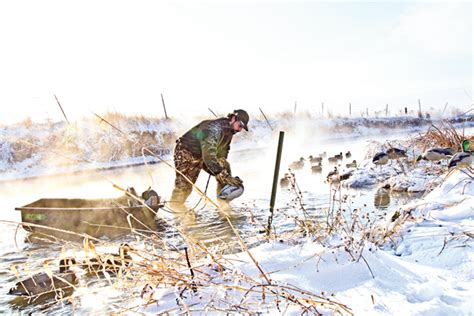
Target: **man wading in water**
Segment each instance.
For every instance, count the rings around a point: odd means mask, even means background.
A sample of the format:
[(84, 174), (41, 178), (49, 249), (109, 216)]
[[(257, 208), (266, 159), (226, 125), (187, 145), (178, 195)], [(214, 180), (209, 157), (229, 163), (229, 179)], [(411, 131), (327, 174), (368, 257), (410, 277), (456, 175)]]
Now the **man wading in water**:
[(192, 184), (187, 181), (179, 172), (185, 175), (193, 184), (197, 181), (200, 171), (203, 169), (211, 175), (215, 176), (217, 183), (217, 196), (225, 184), (239, 186), (243, 183), (238, 177), (232, 177), (230, 165), (227, 159), (230, 146), (233, 135), (244, 129), (248, 131), (247, 125), (249, 120), (249, 116), (247, 112), (243, 110), (236, 110), (225, 117), (213, 120), (205, 120), (200, 123), (187, 132), (177, 140), (174, 152), (174, 160), (176, 171), (175, 186), (171, 198), (171, 208), (178, 210), (184, 208), (184, 203), (192, 191)]

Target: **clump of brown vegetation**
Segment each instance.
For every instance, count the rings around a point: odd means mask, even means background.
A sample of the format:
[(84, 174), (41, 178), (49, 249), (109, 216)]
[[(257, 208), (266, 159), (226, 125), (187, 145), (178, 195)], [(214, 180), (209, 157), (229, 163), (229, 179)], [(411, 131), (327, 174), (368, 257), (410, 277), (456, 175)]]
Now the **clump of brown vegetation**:
[(468, 139), (472, 142), (474, 142), (474, 136), (469, 136), (464, 134), (464, 129), (460, 132), (455, 128), (453, 124), (446, 120), (441, 122), (438, 126), (434, 125), (434, 124), (429, 127), (426, 133), (421, 134), (412, 140), (412, 145), (423, 150), (433, 147), (449, 147), (454, 149), (458, 151), (462, 151), (461, 143), (464, 139)]

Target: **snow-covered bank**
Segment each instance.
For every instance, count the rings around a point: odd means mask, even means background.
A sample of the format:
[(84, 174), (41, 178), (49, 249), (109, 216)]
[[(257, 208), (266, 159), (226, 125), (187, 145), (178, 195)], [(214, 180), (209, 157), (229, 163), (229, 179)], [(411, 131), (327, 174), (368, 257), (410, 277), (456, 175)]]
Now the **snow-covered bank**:
[[(354, 251), (354, 241), (348, 241), (343, 234), (331, 235), (325, 239), (303, 238), (289, 242), (284, 238), (263, 244), (250, 250), (258, 265), (245, 252), (225, 257), (225, 269), (215, 269), (212, 261), (205, 260), (195, 264), (197, 291), (185, 290), (184, 284), (173, 289), (160, 286), (149, 288), (146, 301), (154, 303), (139, 311), (151, 314), (172, 310), (194, 312), (259, 312), (265, 314), (300, 314), (304, 312), (331, 314), (336, 311), (342, 314), (371, 315), (470, 315), (474, 309), (472, 298), (474, 286), (473, 274), (474, 260), (473, 244), (474, 230), (474, 182), (471, 175), (462, 170), (454, 173), (422, 200), (400, 209), (401, 215), (395, 222), (377, 223), (372, 231), (370, 238), (356, 237), (359, 251)], [(290, 293), (292, 300), (285, 299)], [(306, 310), (307, 305), (315, 308)], [(271, 290), (277, 288), (277, 294)]]
[[(182, 313), (298, 314), (305, 313), (342, 314), (469, 314), (472, 279), (469, 267), (472, 263), (472, 234), (468, 229), (472, 222), (472, 180), (468, 173), (456, 172), (443, 183), (447, 170), (446, 165), (422, 161), (415, 165), (412, 158), (422, 150), (414, 146), (407, 146), (404, 140), (369, 137), (380, 142), (371, 141), (366, 161), (362, 161), (349, 180), (374, 177), (374, 183), (391, 190), (417, 191), (416, 188), (431, 192), (425, 199), (405, 207), (400, 205), (398, 220), (392, 209), (380, 209), (354, 201), (362, 197), (333, 183), (332, 188), (319, 177), (309, 174), (310, 181), (304, 196), (296, 197), (292, 191), (279, 195), (283, 208), (276, 210), (276, 216), (284, 216), (289, 229), (282, 229), (275, 220), (275, 230), (268, 242), (261, 227), (267, 222), (267, 199), (254, 195), (264, 202), (258, 203), (252, 199), (233, 201), (235, 207), (233, 216), (245, 221), (245, 226), (235, 226), (249, 247), (255, 247), (237, 254), (223, 255), (236, 252), (226, 248), (237, 239), (231, 230), (217, 247), (214, 243), (208, 248), (186, 230), (186, 220), (166, 212), (159, 212), (159, 216), (177, 225), (163, 234), (148, 236), (134, 233), (127, 241), (132, 247), (132, 263), (121, 275), (105, 280), (90, 281), (79, 266), (75, 269), (80, 277), (80, 283), (71, 300), (79, 313), (129, 312), (134, 311), (152, 314), (168, 312), (172, 314)], [(376, 167), (371, 161), (372, 151), (386, 150), (389, 145), (410, 149), (409, 157)], [(308, 198), (310, 190), (316, 192), (320, 190), (334, 192), (333, 207), (328, 207), (330, 196), (320, 208), (317, 200)], [(86, 251), (79, 245), (68, 243), (60, 246), (65, 255), (72, 254), (80, 263)], [(187, 221), (201, 225), (208, 213), (224, 215), (212, 207), (196, 211)], [(119, 240), (104, 240), (98, 243), (98, 253), (115, 253)], [(220, 222), (214, 219), (211, 226), (199, 226), (201, 230), (211, 231), (213, 239), (219, 239)], [(29, 261), (39, 270), (45, 260), (43, 253)], [(257, 163), (257, 171), (251, 170), (255, 177), (254, 182), (260, 182), (263, 167)], [(251, 140), (245, 139), (252, 134), (242, 134), (233, 150)], [(242, 164), (248, 164), (252, 157), (239, 154)], [(311, 211), (310, 217), (301, 209), (298, 199)], [(9, 273), (6, 288), (13, 286), (14, 276)], [(166, 235), (180, 235), (168, 245)], [(263, 124), (260, 132), (274, 137)], [(32, 269), (27, 265), (19, 275), (26, 275)], [(69, 311), (69, 306), (57, 306), (62, 313)], [(185, 256), (183, 247), (189, 248), (189, 261)], [(335, 153), (346, 147), (338, 142)], [(363, 147), (364, 142), (353, 142), (352, 146)], [(293, 129), (303, 128), (299, 123), (291, 125)], [(101, 297), (104, 304), (98, 304), (95, 297)], [(264, 160), (265, 168), (274, 166)], [(298, 174), (302, 180), (307, 169)], [(298, 147), (292, 154), (300, 156)], [(314, 181), (322, 182), (317, 188)], [(289, 135), (295, 130), (287, 129)], [(440, 218), (443, 226), (439, 227)]]
[[(65, 122), (40, 124), (28, 122), (0, 128), (0, 180), (6, 180), (76, 172), (83, 170), (110, 168), (132, 165), (157, 160), (148, 153), (142, 153), (142, 148), (146, 147), (156, 155), (166, 159), (170, 157), (176, 138), (201, 119), (167, 120), (139, 117), (131, 118), (115, 114), (104, 121), (97, 119), (85, 119), (66, 126)], [(322, 141), (345, 137), (356, 137), (362, 135), (389, 135), (397, 131), (419, 131), (428, 125), (440, 121), (410, 117), (364, 118), (342, 119), (315, 118), (308, 116), (296, 117), (283, 115), (268, 119), (271, 128), (262, 116), (251, 120), (249, 133), (239, 133), (232, 145), (235, 150), (243, 150), (265, 146), (276, 137), (279, 129), (307, 137), (313, 137), (316, 133)], [(474, 116), (464, 116), (460, 123), (458, 118), (453, 118), (452, 122), (458, 122), (458, 126), (474, 126)]]

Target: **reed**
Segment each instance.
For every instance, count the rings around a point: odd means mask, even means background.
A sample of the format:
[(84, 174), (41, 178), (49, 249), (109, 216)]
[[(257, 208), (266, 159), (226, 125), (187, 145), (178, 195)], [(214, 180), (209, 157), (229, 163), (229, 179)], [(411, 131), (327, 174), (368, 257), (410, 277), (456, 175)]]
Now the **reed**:
[[(421, 134), (413, 139), (413, 144), (418, 147), (424, 150), (431, 147), (450, 147), (459, 151), (461, 150), (460, 145), (463, 139), (468, 138), (463, 131), (465, 130), (459, 131), (453, 124), (446, 120), (437, 125), (432, 124), (425, 133)], [(474, 141), (474, 137), (470, 137), (471, 141)]]

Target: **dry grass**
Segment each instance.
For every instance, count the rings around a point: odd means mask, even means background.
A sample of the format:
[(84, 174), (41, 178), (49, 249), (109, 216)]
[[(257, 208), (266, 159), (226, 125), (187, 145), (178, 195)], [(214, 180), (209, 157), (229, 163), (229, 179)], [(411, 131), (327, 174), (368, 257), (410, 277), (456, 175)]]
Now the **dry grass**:
[[(54, 243), (61, 245), (68, 256), (72, 253), (86, 274), (82, 273), (80, 285), (82, 294), (86, 288), (89, 295), (93, 293), (100, 295), (101, 288), (94, 287), (98, 280), (123, 291), (130, 293), (128, 299), (134, 298), (142, 302), (134, 306), (109, 306), (108, 312), (124, 313), (129, 312), (141, 312), (148, 307), (152, 306), (161, 313), (170, 312), (180, 312), (191, 313), (204, 311), (208, 312), (245, 313), (255, 314), (269, 309), (275, 309), (282, 313), (290, 307), (298, 307), (303, 313), (316, 314), (325, 311), (342, 315), (351, 315), (350, 309), (330, 296), (309, 292), (294, 286), (259, 277), (252, 277), (241, 272), (234, 264), (235, 260), (222, 255), (223, 249), (218, 247), (211, 250), (184, 233), (180, 231), (189, 251), (189, 257), (184, 249), (178, 249), (162, 240), (151, 232), (147, 234), (135, 232), (135, 238), (141, 242), (135, 242), (130, 252), (132, 260), (121, 256), (118, 264), (105, 265), (99, 269), (91, 267), (91, 258), (95, 258), (97, 262), (105, 262), (110, 259), (110, 255), (105, 256), (91, 242), (85, 241), (82, 248), (74, 244), (58, 240)], [(75, 294), (71, 297), (58, 297), (40, 306), (43, 312), (48, 312), (49, 308), (53, 308), (52, 302), (70, 301), (74, 304), (80, 302), (81, 298), (80, 294)], [(165, 302), (157, 298), (153, 293), (165, 289), (174, 289), (173, 298)], [(113, 243), (96, 240), (98, 246), (113, 246)], [(205, 304), (193, 305), (202, 296), (206, 297)], [(169, 301), (176, 301), (175, 305), (170, 307)]]
[(458, 151), (462, 151), (461, 143), (464, 139), (468, 139), (472, 142), (474, 142), (474, 136), (466, 136), (463, 129), (460, 133), (451, 123), (447, 121), (443, 121), (439, 126), (431, 125), (427, 132), (418, 136), (413, 139), (413, 144), (417, 147), (423, 150), (433, 147), (449, 147), (454, 149)]
[[(116, 267), (118, 272), (113, 274), (103, 271), (109, 284), (121, 289), (132, 299), (141, 300), (136, 306), (110, 306), (108, 312), (126, 313), (131, 312), (141, 312), (148, 307), (153, 306), (163, 313), (178, 313), (211, 312), (257, 314), (273, 309), (283, 314), (289, 307), (298, 307), (302, 313), (318, 314), (325, 310), (335, 314), (351, 314), (350, 309), (330, 296), (308, 292), (291, 285), (281, 284), (271, 279), (271, 273), (266, 274), (261, 270), (260, 277), (251, 277), (241, 272), (236, 266), (234, 261), (223, 255), (225, 246), (210, 249), (177, 227), (172, 227), (178, 232), (189, 252), (189, 257), (185, 251), (165, 242), (153, 232), (144, 233), (131, 229), (132, 237), (136, 240), (131, 251), (132, 258), (130, 266), (123, 264)], [(290, 233), (280, 234), (273, 232), (269, 240), (282, 240), (287, 243), (301, 243), (304, 238), (310, 238), (315, 242), (322, 244), (330, 252), (343, 248), (355, 262), (363, 260), (372, 274), (372, 270), (363, 256), (365, 247), (370, 243), (379, 246), (391, 240), (398, 232), (405, 221), (410, 220), (410, 214), (403, 214), (388, 225), (385, 217), (375, 215), (361, 209), (352, 209), (350, 201), (343, 194), (339, 185), (330, 187), (330, 207), (324, 210), (327, 218), (323, 221), (317, 221), (308, 214), (302, 193), (299, 189), (293, 173), (291, 190), (295, 193), (295, 209), (299, 215), (293, 217), (296, 229)], [(453, 126), (448, 123), (440, 127), (434, 126), (415, 140), (423, 147), (442, 146), (458, 148), (464, 135), (457, 132)], [(88, 243), (81, 248), (76, 245), (61, 241), (57, 241), (64, 249), (82, 256), (100, 256), (99, 252)], [(173, 298), (167, 301), (177, 301), (171, 307), (156, 297), (155, 292), (165, 289), (174, 289)], [(80, 286), (95, 291), (90, 285), (104, 277), (97, 272), (90, 276), (84, 276)], [(103, 116), (112, 123), (130, 119), (130, 116), (111, 112)], [(235, 229), (235, 235), (258, 269), (259, 263), (251, 256), (250, 251)], [(341, 244), (329, 244), (328, 240), (337, 235), (341, 237)], [(67, 300), (80, 301), (80, 294), (75, 294)], [(200, 297), (206, 297), (206, 304), (196, 304)], [(150, 119), (137, 115), (136, 120), (148, 121)], [(292, 117), (294, 113), (285, 113), (283, 117)], [(322, 254), (318, 253), (314, 256), (321, 258)], [(160, 306), (167, 306), (163, 311)]]
[(148, 123), (152, 121), (154, 122), (158, 122), (162, 120), (164, 121), (166, 119), (162, 119), (154, 117), (148, 117), (141, 114), (126, 114), (114, 111), (109, 111), (99, 115), (114, 125), (117, 126), (124, 122), (131, 121), (144, 124)]
[[(319, 314), (323, 311), (339, 314), (351, 315), (350, 309), (330, 296), (308, 292), (292, 285), (282, 284), (271, 279), (270, 275), (261, 268), (260, 264), (252, 255), (246, 244), (229, 221), (235, 235), (242, 249), (250, 257), (251, 261), (260, 272), (258, 276), (252, 277), (241, 272), (231, 259), (223, 255), (225, 246), (211, 249), (171, 223), (167, 222), (180, 236), (190, 253), (189, 257), (180, 249), (160, 239), (155, 232), (141, 232), (130, 227), (133, 239), (140, 241), (133, 243), (131, 265), (122, 264), (112, 268), (113, 273), (103, 270), (88, 269), (91, 257), (100, 260), (101, 253), (87, 241), (82, 248), (65, 241), (55, 240), (56, 244), (61, 245), (65, 252), (75, 254), (82, 269), (95, 272), (93, 274), (80, 272), (82, 290), (67, 298), (57, 298), (58, 301), (80, 302), (82, 293), (86, 292), (99, 294), (100, 289), (92, 286), (98, 280), (102, 280), (117, 289), (121, 289), (125, 293), (129, 293), (127, 303), (116, 306), (109, 305), (107, 312), (140, 312), (152, 304), (161, 312), (180, 312), (191, 313), (196, 312), (257, 313), (272, 309), (283, 313), (289, 308), (298, 308), (302, 313)], [(158, 301), (154, 293), (164, 289), (174, 289), (174, 297), (166, 302)], [(314, 225), (306, 218), (301, 224), (306, 232), (294, 238), (310, 235)], [(206, 297), (206, 304), (194, 304), (202, 296)], [(142, 302), (134, 306), (126, 306), (134, 299)], [(101, 243), (110, 246), (114, 243)], [(305, 213), (301, 200), (300, 205)], [(169, 301), (177, 303), (169, 305)], [(45, 308), (44, 304), (38, 308)], [(123, 257), (120, 262), (125, 262)]]

